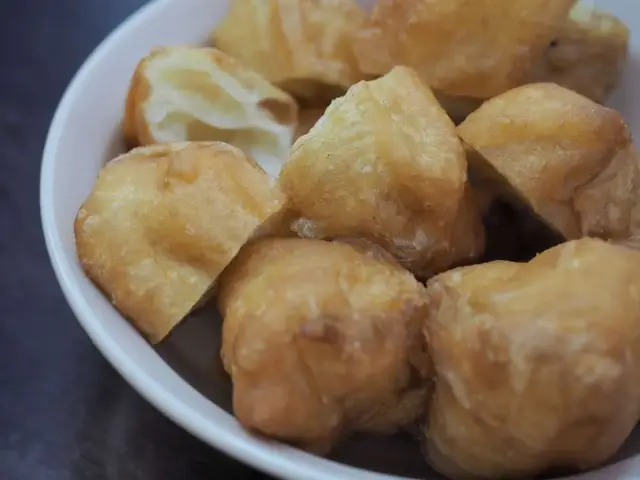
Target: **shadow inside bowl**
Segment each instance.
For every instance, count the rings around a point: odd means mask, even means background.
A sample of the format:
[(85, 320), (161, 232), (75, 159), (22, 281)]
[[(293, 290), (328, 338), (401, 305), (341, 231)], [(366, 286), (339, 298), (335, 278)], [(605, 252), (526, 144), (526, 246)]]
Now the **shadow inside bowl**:
[(232, 387), (230, 379), (224, 369), (220, 357), (221, 339), (221, 319), (212, 301), (192, 314), (175, 329), (168, 338), (155, 348), (157, 352), (168, 365), (198, 391), (228, 413), (232, 413)]

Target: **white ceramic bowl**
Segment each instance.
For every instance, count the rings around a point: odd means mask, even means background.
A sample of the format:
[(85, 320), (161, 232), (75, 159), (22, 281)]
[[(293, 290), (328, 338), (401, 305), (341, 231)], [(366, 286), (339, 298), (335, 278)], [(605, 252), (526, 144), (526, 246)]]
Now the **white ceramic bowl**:
[[(220, 369), (218, 357), (220, 328), (212, 313), (205, 312), (181, 325), (166, 343), (154, 349), (127, 323), (85, 277), (76, 259), (72, 224), (78, 208), (89, 192), (102, 163), (124, 150), (120, 138), (120, 122), (128, 83), (136, 62), (154, 46), (202, 42), (226, 11), (228, 0), (156, 0), (140, 10), (111, 34), (89, 58), (69, 86), (57, 110), (46, 143), (41, 174), (41, 201), (42, 221), (48, 250), (59, 282), (79, 321), (98, 348), (130, 384), (167, 416), (204, 441), (246, 463), (280, 478), (296, 480), (345, 479), (374, 480), (394, 478), (384, 472), (411, 477), (432, 478), (436, 476), (423, 464), (415, 443), (405, 438), (378, 439), (360, 438), (347, 443), (329, 460), (313, 456), (287, 446), (259, 439), (246, 433), (229, 412), (231, 394), (229, 382)], [(640, 99), (633, 81), (640, 78), (640, 3), (633, 0), (599, 0), (602, 7), (618, 15), (628, 23), (635, 35), (633, 40), (634, 56), (622, 85), (611, 101), (612, 105), (622, 111), (636, 134), (640, 136)], [(636, 433), (610, 467), (576, 477), (587, 480), (640, 478), (640, 434)], [(375, 0), (360, 0), (365, 5)]]

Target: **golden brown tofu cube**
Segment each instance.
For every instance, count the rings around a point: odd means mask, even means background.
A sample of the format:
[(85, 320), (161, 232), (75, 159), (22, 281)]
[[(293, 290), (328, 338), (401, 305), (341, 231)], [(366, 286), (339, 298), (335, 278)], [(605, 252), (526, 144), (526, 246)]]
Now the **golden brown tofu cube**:
[(75, 239), (79, 259), (87, 275), (108, 297), (117, 309), (154, 343), (159, 342), (207, 295), (221, 272), (248, 240), (266, 234), (280, 223), (285, 211), (285, 198), (263, 170), (236, 148), (225, 143), (177, 143), (138, 148), (108, 163), (102, 170), (92, 191), (78, 212), (75, 222)]
[(531, 84), (520, 87), (487, 101), (458, 127), (459, 134), (470, 148), (468, 157), (471, 170), (480, 172), (478, 176), (493, 178), (496, 190), (515, 204), (526, 206), (549, 226), (569, 240), (590, 235), (619, 241), (637, 236), (640, 226), (640, 156), (632, 144), (628, 128), (619, 113), (598, 104), (574, 92), (554, 84)]
[(384, 74), (395, 65), (404, 65), (414, 68), (425, 83), (442, 94), (485, 99), (500, 94), (522, 83), (533, 63), (547, 46), (574, 4), (573, 0), (432, 0), (380, 0), (373, 9), (368, 27), (356, 33), (355, 50), (361, 69), (368, 74)]
[(366, 239), (381, 245), (416, 275), (425, 277), (480, 256), (484, 248), (484, 230), (467, 186), (467, 166), (464, 151), (453, 124), (430, 91), (410, 68), (397, 67), (388, 74), (374, 81), (360, 83), (351, 88), (344, 97), (335, 100), (308, 134), (298, 139), (292, 148), (290, 160), (284, 166), (280, 179), (281, 186), (302, 218), (294, 227), (301, 236), (315, 238), (355, 237)]
[(366, 20), (366, 14), (354, 0), (232, 0), (230, 8), (225, 18), (212, 34), (212, 39), (217, 47), (260, 73), (270, 81), (299, 98), (312, 102), (329, 100), (342, 94), (350, 86), (364, 78), (357, 65), (353, 52), (351, 38), (355, 31), (359, 30)]
[(599, 11), (588, 5), (578, 4), (572, 9), (568, 19), (564, 22), (549, 46), (536, 63), (532, 73), (528, 78), (528, 82), (552, 82), (573, 90), (600, 103), (604, 102), (609, 94), (618, 84), (623, 68), (627, 61), (629, 52), (629, 29), (621, 20), (610, 14)]
[(611, 245), (597, 239), (580, 239), (555, 247), (526, 264), (495, 262), (452, 270), (431, 279), (426, 289), (430, 307), (425, 332), (436, 373), (435, 390), (425, 428), (424, 451), (431, 465), (450, 478), (462, 479), (533, 478), (551, 468), (587, 469), (601, 465), (617, 451), (637, 423), (640, 411), (640, 278), (637, 267), (640, 255), (633, 250)]
[(342, 437), (354, 431), (392, 433), (416, 420), (423, 410), (429, 387), (431, 373), (420, 332), (425, 315), (424, 288), (406, 271), (376, 247), (303, 239), (266, 239), (247, 245), (220, 278), (219, 308), (224, 318), (222, 354), (223, 362), (233, 381), (233, 409), (238, 420), (249, 429), (324, 454)]
[(258, 74), (222, 52), (212, 48), (184, 47), (165, 47), (156, 49), (140, 61), (132, 78), (128, 94), (124, 123), (125, 135), (130, 145), (143, 145), (187, 141), (221, 141), (234, 145), (255, 158), (274, 176), (278, 174), (291, 146), (297, 119), (297, 106), (292, 97), (272, 85)]

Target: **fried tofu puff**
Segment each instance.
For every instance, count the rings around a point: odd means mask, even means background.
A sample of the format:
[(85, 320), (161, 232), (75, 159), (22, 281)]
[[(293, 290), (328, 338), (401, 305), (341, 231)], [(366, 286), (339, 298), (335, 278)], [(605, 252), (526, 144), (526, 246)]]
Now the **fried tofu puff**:
[(478, 170), (484, 179), (494, 179), (495, 189), (517, 205), (524, 205), (529, 208), (548, 225), (568, 239), (590, 236), (621, 240), (637, 236), (640, 229), (640, 156), (632, 145), (629, 130), (619, 113), (604, 107), (574, 92), (554, 84), (530, 84), (512, 90), (486, 102), (458, 127), (458, 132), (470, 148), (468, 157), (471, 171)]
[[(233, 381), (233, 412), (245, 428), (324, 454), (343, 436), (355, 431), (390, 433), (416, 420), (423, 412), (431, 372), (420, 330), (425, 314), (424, 287), (378, 247), (295, 238), (261, 240), (245, 247), (221, 276), (218, 301), (223, 321), (222, 360)], [(420, 366), (420, 370), (413, 368), (412, 362)]]
[(467, 188), (465, 155), (454, 126), (431, 92), (410, 68), (396, 67), (388, 74), (374, 81), (360, 83), (351, 88), (344, 97), (335, 100), (308, 134), (298, 139), (292, 149), (289, 161), (284, 165), (280, 178), (281, 187), (302, 217), (293, 227), (301, 236), (315, 238), (353, 237), (366, 239), (381, 245), (416, 275), (425, 277), (458, 263), (464, 263), (481, 254), (484, 247), (484, 230)]
[[(523, 83), (535, 83), (544, 82), (555, 83), (577, 92), (599, 103), (603, 103), (619, 82), (629, 54), (629, 31), (627, 26), (615, 16), (596, 10), (591, 5), (579, 4), (572, 9), (568, 18), (562, 23), (548, 46), (538, 58)], [(438, 92), (437, 97), (443, 107), (456, 123), (460, 123), (483, 103), (482, 99), (453, 96)]]
[(427, 287), (427, 296), (430, 306), (425, 332), (436, 373), (435, 389), (425, 430), (424, 450), (430, 463), (443, 474), (456, 479), (479, 479), (530, 478), (551, 468), (588, 469), (601, 464), (617, 451), (638, 421), (640, 406), (640, 297), (638, 266), (640, 254), (630, 249), (614, 246), (597, 239), (580, 239), (555, 247), (526, 264), (495, 262), (453, 270), (431, 279)]
[(366, 14), (354, 0), (233, 0), (225, 18), (212, 34), (212, 39), (216, 46), (259, 72), (270, 81), (302, 100), (314, 102), (322, 102), (340, 95), (349, 87), (364, 78), (357, 66), (351, 43), (351, 36), (365, 24)]
[(540, 58), (529, 78), (529, 82), (552, 82), (573, 90), (601, 104), (618, 83), (629, 53), (629, 30), (623, 22), (614, 16), (597, 10), (590, 5), (578, 4), (572, 9), (568, 19), (562, 25), (548, 48)]
[(220, 273), (249, 239), (266, 234), (279, 223), (285, 209), (285, 197), (262, 170), (239, 150), (226, 144), (214, 143), (180, 143), (137, 148), (107, 164), (102, 170), (92, 191), (78, 212), (75, 222), (75, 238), (78, 256), (84, 270), (120, 311), (153, 343), (161, 341), (194, 307), (209, 291)]
[(366, 74), (384, 74), (395, 65), (403, 65), (414, 68), (425, 83), (435, 90), (447, 95), (486, 99), (502, 93), (522, 83), (534, 61), (548, 45), (573, 6), (574, 0), (450, 0), (380, 0), (373, 9), (368, 27), (355, 33), (354, 48), (360, 67)]
[(234, 145), (260, 161), (270, 174), (277, 175), (281, 165), (288, 155), (297, 121), (297, 105), (292, 97), (272, 85), (260, 75), (217, 49), (182, 46), (157, 48), (140, 61), (133, 75), (129, 89), (124, 120), (125, 137), (130, 145), (143, 145), (184, 141), (221, 141)]

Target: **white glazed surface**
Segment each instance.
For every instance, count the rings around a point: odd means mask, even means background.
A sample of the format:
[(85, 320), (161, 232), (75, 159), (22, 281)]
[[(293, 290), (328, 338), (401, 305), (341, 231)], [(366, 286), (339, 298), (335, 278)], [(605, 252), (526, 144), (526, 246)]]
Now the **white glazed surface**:
[[(123, 319), (85, 277), (76, 259), (72, 225), (77, 209), (88, 193), (102, 164), (124, 150), (119, 136), (122, 109), (130, 76), (138, 60), (154, 46), (203, 42), (210, 30), (224, 15), (229, 0), (155, 0), (135, 14), (108, 37), (86, 62), (68, 88), (55, 115), (45, 147), (41, 177), (41, 214), (47, 246), (59, 282), (78, 320), (101, 352), (133, 387), (167, 416), (204, 441), (244, 462), (280, 478), (295, 480), (345, 479), (376, 480), (401, 478), (348, 466), (336, 460), (384, 472), (431, 478), (435, 476), (420, 460), (417, 447), (406, 439), (359, 439), (347, 444), (330, 460), (313, 456), (287, 446), (257, 438), (246, 433), (229, 413), (230, 389), (228, 381), (217, 365), (220, 321), (210, 312), (204, 312), (178, 328), (167, 344), (155, 350)], [(640, 136), (640, 98), (634, 87), (635, 80), (640, 78), (640, 3), (633, 0), (601, 0), (593, 2), (624, 19), (633, 31), (633, 56), (620, 88), (609, 104), (623, 112), (633, 131)], [(640, 479), (640, 434), (637, 428), (635, 434), (624, 448), (619, 461), (598, 471), (571, 478), (582, 480)], [(376, 0), (360, 0), (369, 7)]]

